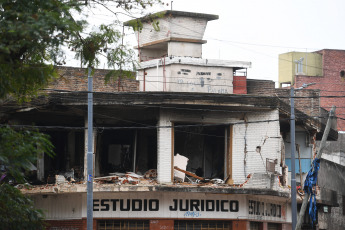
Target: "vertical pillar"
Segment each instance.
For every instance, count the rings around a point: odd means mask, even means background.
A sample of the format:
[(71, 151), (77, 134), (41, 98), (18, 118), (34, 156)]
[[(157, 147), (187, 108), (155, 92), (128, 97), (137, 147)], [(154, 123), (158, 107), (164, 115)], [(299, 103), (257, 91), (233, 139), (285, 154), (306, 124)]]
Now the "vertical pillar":
[(37, 159), (37, 178), (39, 181), (43, 181), (44, 179), (44, 152), (40, 151), (39, 151)]
[(232, 150), (233, 140), (232, 142), (233, 136), (233, 127), (231, 124), (229, 127), (225, 129), (226, 135), (225, 145), (226, 147), (226, 164), (227, 165), (223, 166), (227, 168), (226, 177), (228, 178), (227, 183), (228, 185), (232, 185), (234, 184), (233, 175), (233, 157)]
[(76, 132), (72, 131), (68, 133), (68, 139), (67, 154), (66, 169), (68, 170), (75, 166), (75, 133)]
[(297, 209), (296, 190), (296, 183), (295, 174), (296, 176), (295, 169), (295, 148), (296, 150), (295, 141), (295, 114), (294, 109), (295, 111), (294, 104), (294, 89), (295, 88), (291, 87), (291, 92), (290, 100), (291, 110), (290, 131), (291, 139), (290, 137), (291, 147), (291, 201), (292, 221), (292, 229), (295, 230), (297, 222)]
[(157, 177), (158, 183), (172, 183), (171, 177), (172, 167), (172, 150), (173, 152), (172, 145), (172, 124), (168, 117), (165, 113), (161, 111), (160, 114), (158, 123), (157, 136), (157, 173)]
[[(85, 123), (84, 138), (84, 181), (88, 180), (87, 179), (87, 161), (88, 143), (88, 120), (86, 115), (85, 119)], [(92, 134), (93, 139), (92, 152), (95, 153), (95, 147), (96, 143), (95, 142), (97, 133), (95, 128), (94, 130), (93, 128), (93, 136)], [(95, 154), (93, 154), (93, 168), (95, 172)], [(94, 172), (93, 173), (93, 175), (95, 175)]]
[(83, 172), (84, 177), (84, 181), (87, 181), (87, 160), (88, 144), (88, 119), (86, 115), (84, 122), (85, 122), (84, 125), (85, 129), (84, 130), (84, 174)]

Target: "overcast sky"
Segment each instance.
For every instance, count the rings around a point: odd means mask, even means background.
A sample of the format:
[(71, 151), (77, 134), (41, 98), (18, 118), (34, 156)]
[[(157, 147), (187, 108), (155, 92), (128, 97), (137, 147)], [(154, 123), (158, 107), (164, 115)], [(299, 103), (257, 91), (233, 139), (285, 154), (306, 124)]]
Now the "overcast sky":
[[(278, 54), (293, 51), (313, 51), (326, 48), (331, 49), (345, 49), (345, 0), (339, 0), (235, 0), (174, 0), (172, 4), (173, 10), (213, 14), (219, 15), (219, 20), (209, 21), (205, 34), (204, 39), (208, 41), (203, 47), (203, 58), (245, 61), (250, 61), (252, 64), (252, 68), (248, 70), (248, 78), (265, 79), (278, 81)], [(99, 20), (105, 22), (109, 22), (112, 17), (111, 13), (106, 11), (92, 15), (88, 15), (92, 22)], [(135, 41), (134, 34), (127, 31), (126, 41), (134, 45)], [(156, 7), (151, 11), (156, 11), (167, 10), (171, 8), (170, 1), (166, 1), (170, 6)], [(129, 18), (119, 18), (125, 20)]]

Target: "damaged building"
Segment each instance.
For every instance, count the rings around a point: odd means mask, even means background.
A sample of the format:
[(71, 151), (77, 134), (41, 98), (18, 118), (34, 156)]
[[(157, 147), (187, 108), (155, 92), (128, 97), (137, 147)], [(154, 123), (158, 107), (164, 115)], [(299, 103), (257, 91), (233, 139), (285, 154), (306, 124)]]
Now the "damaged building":
[[(277, 97), (259, 94), (246, 83), (254, 84), (246, 78), (246, 69), (251, 67), (251, 62), (202, 59), (203, 35), (208, 21), (218, 19), (217, 15), (172, 11), (165, 11), (163, 17), (154, 18), (159, 22), (160, 30), (148, 29), (150, 22), (143, 18), (143, 29), (137, 33), (140, 62), (136, 80), (122, 79), (117, 82), (105, 84), (103, 79), (108, 70), (94, 70), (93, 105), (93, 140), (87, 140), (87, 76), (85, 68), (57, 67), (61, 78), (52, 83), (43, 95), (25, 104), (19, 105), (8, 101), (1, 106), (1, 123), (10, 125), (33, 126), (50, 135), (56, 155), (52, 158), (40, 154), (36, 166), (36, 177), (30, 180), (30, 187), (20, 186), (22, 192), (31, 196), (36, 206), (44, 211), (49, 229), (86, 229), (86, 155), (88, 141), (93, 141), (94, 171), (93, 205), (94, 229), (233, 229), (291, 229), (290, 190), (287, 185), (288, 175), (286, 170), (284, 144), (289, 128), (289, 103)], [(302, 112), (296, 119), (297, 126), (313, 140), (323, 130), (321, 123)], [(257, 81), (256, 88), (261, 89)]]

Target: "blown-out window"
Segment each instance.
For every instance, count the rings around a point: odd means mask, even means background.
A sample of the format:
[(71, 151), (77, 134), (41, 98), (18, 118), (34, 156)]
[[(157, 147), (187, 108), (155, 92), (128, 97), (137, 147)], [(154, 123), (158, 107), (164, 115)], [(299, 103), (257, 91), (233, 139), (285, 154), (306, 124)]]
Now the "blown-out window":
[(194, 173), (199, 177), (208, 178), (215, 178), (224, 179), (228, 178), (232, 179), (231, 167), (231, 136), (231, 126), (202, 124), (198, 124), (174, 123), (174, 155), (181, 155), (188, 159), (187, 164), (184, 169), (187, 171)]

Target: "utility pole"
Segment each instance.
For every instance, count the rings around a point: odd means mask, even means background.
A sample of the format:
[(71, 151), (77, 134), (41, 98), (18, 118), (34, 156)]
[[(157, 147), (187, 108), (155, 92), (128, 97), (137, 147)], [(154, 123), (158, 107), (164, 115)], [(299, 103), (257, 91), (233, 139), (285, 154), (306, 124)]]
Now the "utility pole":
[[(290, 97), (291, 115), (290, 120), (290, 124), (291, 154), (291, 199), (292, 229), (296, 229), (297, 217), (297, 206), (296, 193), (297, 195), (296, 188), (296, 182), (295, 161), (295, 152), (296, 148), (295, 141), (295, 116), (294, 99), (294, 95), (295, 91), (294, 87), (291, 86)], [(307, 83), (309, 84), (304, 84), (300, 87), (295, 90), (299, 90), (315, 84), (316, 83)], [(302, 61), (304, 60), (300, 60), (300, 62)]]
[[(317, 159), (321, 159), (323, 150), (325, 146), (329, 133), (332, 121), (334, 117), (336, 107), (333, 105), (331, 110), (329, 114), (329, 116), (322, 139), (320, 145), (319, 150), (316, 156)], [(297, 230), (301, 229), (302, 222), (304, 218), (305, 213), (310, 195), (308, 194), (310, 193), (305, 193), (304, 197), (300, 211), (298, 218), (298, 222), (296, 228), (291, 228)]]
[(291, 145), (290, 143), (291, 149), (291, 200), (292, 220), (292, 229), (296, 229), (295, 228), (297, 221), (297, 209), (296, 192), (295, 163), (295, 127), (294, 98), (294, 87), (291, 87), (290, 96), (291, 115), (290, 128), (290, 133)]
[(91, 67), (88, 67), (88, 137), (87, 144), (88, 142), (87, 149), (87, 230), (92, 230), (93, 228), (93, 91), (92, 93), (93, 87), (93, 79), (91, 75)]

